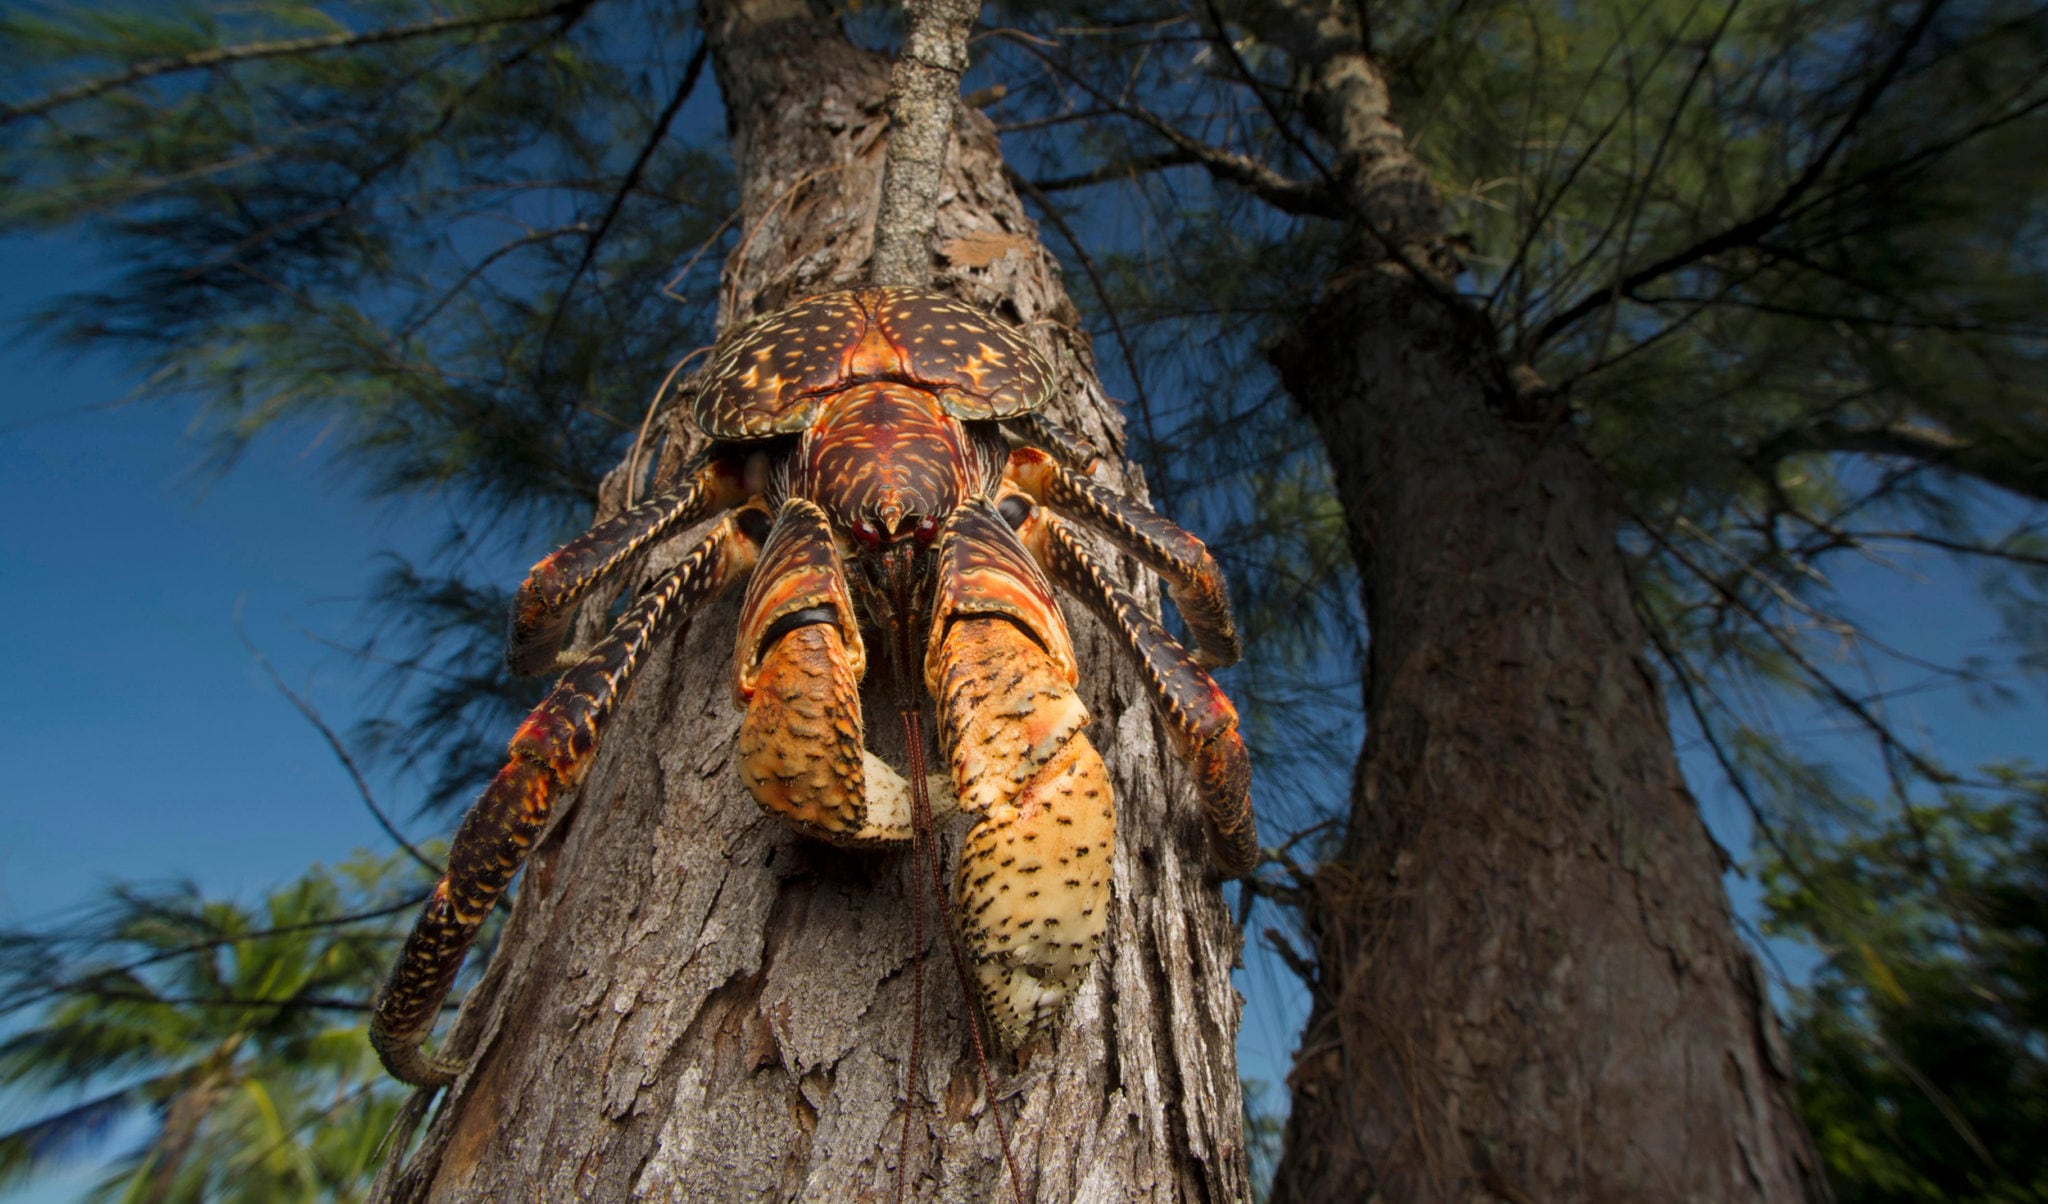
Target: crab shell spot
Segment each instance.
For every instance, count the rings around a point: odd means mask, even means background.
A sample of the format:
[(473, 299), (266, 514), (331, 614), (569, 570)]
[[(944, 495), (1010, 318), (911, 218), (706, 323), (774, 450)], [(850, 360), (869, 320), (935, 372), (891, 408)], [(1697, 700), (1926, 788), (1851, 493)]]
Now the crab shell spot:
[[(733, 331), (708, 364), (693, 412), (700, 428), (715, 439), (749, 439), (802, 430), (815, 416), (818, 396), (845, 384), (842, 351), (859, 343), (871, 325), (856, 293), (844, 292), (818, 296)], [(764, 372), (759, 366), (780, 362), (782, 368)]]
[[(887, 309), (877, 311), (892, 343), (903, 351), (908, 378), (940, 393), (947, 412), (960, 419), (992, 419), (1016, 416), (1040, 407), (1052, 398), (1057, 382), (1050, 364), (1025, 340), (1021, 332), (942, 295), (909, 290), (891, 290)], [(973, 340), (974, 352), (964, 354), (963, 340)]]

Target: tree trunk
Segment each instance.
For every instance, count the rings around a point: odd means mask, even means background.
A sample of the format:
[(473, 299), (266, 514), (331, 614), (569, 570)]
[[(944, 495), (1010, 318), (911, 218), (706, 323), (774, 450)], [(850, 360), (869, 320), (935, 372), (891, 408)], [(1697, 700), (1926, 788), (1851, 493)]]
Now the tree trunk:
[[(733, 766), (732, 654), (738, 594), (709, 607), (649, 660), (577, 799), (536, 850), (498, 952), (455, 1025), (448, 1047), (471, 1058), (394, 1192), (401, 1199), (840, 1200), (894, 1198), (914, 1016), (912, 958), (926, 959), (919, 1109), (906, 1159), (912, 1197), (939, 1200), (1010, 1198), (1001, 1143), (969, 1039), (967, 1004), (935, 922), (921, 952), (912, 941), (913, 867), (907, 854), (858, 854), (798, 838), (755, 806)], [(1239, 940), (1204, 865), (1203, 837), (1189, 787), (1149, 713), (1133, 665), (1080, 608), (1069, 608), (1095, 740), (1113, 776), (1122, 820), (1109, 940), (1054, 1047), (994, 1068), (1000, 1114), (1026, 1199), (1229, 1200), (1248, 1194), (1233, 1046), (1240, 1004), (1228, 978)], [(733, 321), (864, 280), (886, 141), (887, 66), (797, 0), (744, 0), (702, 6), (741, 179), (743, 239), (726, 266), (721, 317)], [(1109, 448), (1122, 446), (1116, 418), (1091, 371), (1075, 313), (1006, 180), (990, 124), (962, 109), (940, 201), (936, 285), (1023, 322), (1070, 379), (1055, 416)], [(891, 711), (869, 707), (871, 742), (890, 759)], [(648, 573), (670, 564), (694, 531), (655, 551)], [(688, 424), (673, 418), (672, 466)]]
[(1369, 728), (1341, 853), (1317, 872), (1308, 919), (1318, 974), (1309, 1022), (1292, 1076), (1293, 1104), (1274, 1198), (1297, 1201), (1607, 1201), (1791, 1200), (1826, 1192), (1791, 1094), (1788, 1065), (1751, 956), (1734, 934), (1717, 850), (1681, 777), (1616, 539), (1622, 516), (1600, 471), (1527, 373), (1511, 373), (1489, 321), (1452, 291), (1458, 265), (1440, 230), (1440, 204), (1388, 111), (1384, 82), (1339, 15), (1284, 31), (1311, 72), (1310, 117), (1340, 151), (1339, 174), (1358, 231), (1350, 270), (1331, 282), (1274, 358), (1288, 388), (1324, 437), (1361, 571), (1371, 638), (1365, 692)]

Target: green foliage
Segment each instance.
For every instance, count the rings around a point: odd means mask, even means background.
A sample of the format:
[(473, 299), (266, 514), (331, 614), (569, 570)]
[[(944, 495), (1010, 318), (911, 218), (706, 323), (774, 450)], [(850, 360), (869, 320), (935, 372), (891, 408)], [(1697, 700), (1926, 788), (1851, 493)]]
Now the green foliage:
[(361, 856), (332, 870), (317, 868), (251, 907), (203, 896), (190, 887), (153, 893), (118, 887), (94, 911), (49, 930), (0, 932), (0, 997), (25, 1018), (0, 1045), (0, 1083), (47, 1110), (39, 1120), (0, 1134), (0, 1189), (20, 1183), (73, 1157), (94, 1152), (141, 1120), (148, 1134), (137, 1148), (116, 1152), (97, 1198), (266, 1201), (356, 1199), (376, 1166), (373, 1157), (404, 1093), (383, 1072), (366, 1044), (367, 1003), (424, 892), (423, 874), (410, 859)]
[[(2048, 560), (2040, 504), (2048, 498), (2048, 273), (2043, 272), (2048, 6), (2009, 0), (1882, 6), (1815, 0), (1543, 5), (1445, 0), (1356, 9), (1392, 88), (1394, 114), (1442, 195), (1465, 264), (1456, 288), (1494, 320), (1505, 361), (1543, 383), (1554, 423), (1574, 425), (1619, 489), (1637, 605), (1669, 676), (1679, 738), (1698, 736), (1748, 806), (1772, 868), (1779, 927), (1831, 952), (1799, 1027), (1803, 1090), (1846, 1199), (2042, 1199), (2041, 1162), (2025, 1138), (2042, 1130), (2040, 775), (1959, 772), (1897, 702), (1905, 692), (1948, 688), (1983, 706), (2011, 703), (2048, 662)], [(1372, 238), (1338, 220), (1282, 216), (1233, 183), (1189, 184), (1201, 167), (1145, 168), (1170, 146), (1160, 123), (1312, 188), (1337, 166), (1305, 107), (1298, 44), (1273, 36), (1275, 4), (1249, 0), (1175, 17), (1142, 5), (1090, 5), (1039, 26), (1060, 83), (1039, 94), (1014, 84), (1004, 117), (1028, 130), (1048, 184), (1085, 178), (1051, 133), (1056, 115), (1106, 108), (1119, 122), (1087, 136), (1099, 159), (1132, 165), (1088, 193), (1061, 191), (1067, 220), (1122, 251), (1111, 292), (1159, 342), (1195, 346), (1178, 478), (1251, 495), (1230, 526), (1251, 615), (1291, 635), (1251, 651), (1325, 649), (1351, 615), (1327, 586), (1343, 571), (1313, 556), (1313, 506), (1271, 467), (1287, 436), (1232, 438), (1261, 428), (1246, 397), (1278, 401), (1255, 361), (1309, 290), (1338, 282)], [(1878, 569), (1973, 578), (2006, 625), (2007, 643), (1959, 656), (1871, 636), (1868, 582)], [(1873, 780), (1946, 799), (1907, 830), (1874, 822), (1857, 796)], [(1886, 841), (1923, 828), (1937, 851), (1912, 861)], [(1290, 571), (1328, 573), (1314, 589), (1272, 590)], [(1302, 725), (1297, 700), (1273, 694), (1277, 722)]]
[[(2016, 0), (1870, 7), (1827, 0), (1546, 5), (1449, 1), (1365, 11), (1401, 127), (1443, 196), (1465, 269), (1456, 286), (1495, 322), (1508, 368), (1527, 367), (1560, 422), (1573, 422), (1619, 488), (1642, 613), (1688, 700), (1680, 719), (1732, 745), (1736, 732), (1778, 730), (1783, 712), (1818, 713), (1865, 736), (1903, 772), (1936, 781), (1948, 774), (1885, 710), (1886, 678), (1932, 663), (1941, 682), (1995, 702), (2047, 659), (2038, 504), (2048, 493), (2048, 337), (2040, 143), (2048, 128), (2048, 7)], [(1192, 364), (1151, 398), (1173, 455), (1159, 455), (1168, 483), (1194, 483), (1167, 500), (1221, 532), (1255, 632), (1254, 658), (1330, 664), (1358, 627), (1345, 556), (1321, 557), (1316, 504), (1287, 482), (1319, 478), (1284, 458), (1300, 442), (1259, 359), (1318, 282), (1341, 280), (1369, 237), (1339, 221), (1288, 215), (1193, 165), (1159, 169), (1171, 129), (1314, 190), (1339, 167), (1303, 105), (1306, 63), (1276, 28), (1275, 5), (1253, 1), (1172, 17), (1141, 4), (1081, 7), (1034, 28), (1059, 49), (1021, 51), (1002, 115), (1023, 132), (1018, 163), (1047, 183), (1096, 259), (1086, 277), (1154, 364)], [(2005, 617), (2012, 655), (1951, 663), (1871, 641), (1835, 578), (1838, 563), (1931, 553), (1955, 557)], [(1089, 122), (1080, 144), (1126, 171), (1078, 172), (1062, 118), (1091, 108), (1116, 120)], [(1274, 691), (1275, 727), (1304, 727), (1304, 707)]]
[(1822, 855), (1809, 857), (1797, 874), (1782, 860), (1768, 864), (1769, 931), (1809, 942), (1825, 955), (1809, 986), (1798, 998), (1792, 1026), (1802, 1105), (1840, 1199), (1849, 1204), (1949, 1201), (2006, 1204), (2048, 1200), (2048, 1153), (2039, 1136), (2048, 1130), (2048, 792), (2037, 779), (2024, 797), (1986, 805), (1959, 793), (1859, 824)]
[[(68, 229), (89, 233), (119, 270), (111, 286), (65, 299), (42, 317), (46, 333), (80, 345), (117, 346), (156, 366), (152, 389), (197, 397), (226, 451), (280, 422), (332, 433), (353, 475), (395, 496), (452, 495), (467, 513), (556, 528), (586, 508), (671, 360), (692, 345), (691, 319), (660, 291), (681, 253), (706, 239), (730, 205), (724, 167), (705, 149), (671, 146), (628, 182), (625, 173), (676, 81), (661, 61), (615, 62), (622, 30), (586, 18), (591, 5), (467, 1), (455, 5), (274, 3), (224, 7), (188, 1), (137, 12), (70, 5), (47, 17), (12, 16), (0, 30), (0, 61), (18, 96), (25, 82), (47, 97), (79, 78), (206, 51), (260, 46), (315, 33), (363, 37), (364, 44), (172, 71), (5, 123), (0, 222), (15, 230)], [(691, 41), (677, 17), (668, 44), (681, 49)]]
[(0, 16), (0, 58), (9, 110), (0, 111), (0, 230), (77, 232), (92, 239), (114, 271), (110, 283), (69, 296), (40, 316), (44, 336), (80, 348), (111, 349), (149, 367), (148, 394), (194, 400), (223, 467), (248, 440), (279, 429), (323, 447), (348, 483), (447, 525), (443, 559), (423, 576), (395, 576), (375, 617), (403, 616), (383, 629), (378, 654), (405, 667), (393, 705), (413, 714), (370, 742), (435, 778), (434, 803), (466, 795), (470, 737), (532, 694), (476, 648), (501, 638), (501, 616), (455, 633), (442, 613), (419, 620), (400, 603), (489, 590), (466, 579), (474, 550), (537, 549), (580, 528), (674, 360), (710, 339), (712, 306), (675, 300), (708, 293), (718, 256), (732, 202), (729, 169), (716, 139), (690, 138), (673, 105), (704, 77), (690, 11), (673, 5), (598, 5), (588, 0), (218, 4), (184, 0), (152, 5), (56, 6)]

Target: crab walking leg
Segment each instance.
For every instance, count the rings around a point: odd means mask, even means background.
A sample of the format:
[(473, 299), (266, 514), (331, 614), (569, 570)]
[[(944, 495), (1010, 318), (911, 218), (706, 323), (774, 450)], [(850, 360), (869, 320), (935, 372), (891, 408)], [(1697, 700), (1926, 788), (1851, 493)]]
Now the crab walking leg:
[(1101, 759), (1082, 731), (1090, 717), (1074, 690), (1076, 674), (1069, 638), (1046, 581), (1014, 534), (986, 501), (957, 510), (939, 537), (932, 633), (925, 666), (927, 688), (938, 702), (939, 732), (960, 809), (979, 818), (966, 839), (956, 882), (957, 910), (963, 938), (971, 949), (983, 1008), (1000, 1043), (1009, 1049), (1052, 1030), (1084, 980), (1105, 932), (1115, 839), (1113, 796)]
[(1162, 576), (1197, 645), (1195, 660), (1206, 669), (1234, 665), (1243, 650), (1230, 613), (1224, 578), (1202, 541), (1142, 504), (1123, 497), (1059, 464), (1052, 456), (1036, 448), (1018, 448), (1011, 453), (1005, 477), (1037, 502), (1081, 519)]
[(737, 456), (702, 456), (686, 468), (683, 483), (595, 526), (535, 564), (515, 597), (506, 659), (516, 673), (539, 676), (557, 668), (556, 658), (578, 604), (601, 582), (611, 576), (660, 536), (740, 503), (750, 496), (750, 479), (762, 475), (761, 467)]
[(746, 574), (754, 566), (766, 514), (756, 508), (725, 517), (682, 561), (635, 600), (610, 633), (534, 708), (511, 741), (509, 762), (469, 810), (451, 845), (448, 871), (435, 888), (373, 1006), (369, 1038), (387, 1069), (401, 1080), (425, 1087), (446, 1084), (460, 1070), (460, 1063), (429, 1057), (420, 1049), (481, 924), (525, 860), (560, 795), (578, 785), (589, 768), (606, 721), (627, 694), (633, 675), (656, 638), (674, 621)]
[(1094, 446), (1084, 437), (1070, 430), (1040, 410), (1008, 419), (1005, 424), (1008, 431), (1028, 445), (1051, 450), (1064, 464), (1085, 475), (1093, 470), (1099, 458)]
[(1103, 567), (1069, 525), (1048, 509), (1038, 508), (1024, 521), (1019, 534), (1055, 583), (1098, 615), (1138, 656), (1154, 707), (1165, 721), (1180, 754), (1194, 773), (1218, 866), (1229, 876), (1243, 875), (1257, 864), (1259, 852), (1249, 796), (1250, 771), (1248, 755), (1238, 730), (1236, 709), (1211, 677), (1133, 597), (1110, 582)]

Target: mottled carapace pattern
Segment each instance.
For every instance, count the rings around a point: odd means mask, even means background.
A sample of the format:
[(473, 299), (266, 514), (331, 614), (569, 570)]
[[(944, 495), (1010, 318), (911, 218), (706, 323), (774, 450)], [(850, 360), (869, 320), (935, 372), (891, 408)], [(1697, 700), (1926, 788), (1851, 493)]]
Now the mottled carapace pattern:
[(865, 381), (886, 380), (912, 385), (938, 399), (945, 412), (962, 419), (999, 419), (1022, 415), (1049, 400), (1055, 379), (1050, 366), (1019, 332), (948, 296), (898, 289), (836, 293), (813, 298), (747, 325), (720, 346), (708, 368), (694, 408), (698, 426), (713, 439), (740, 440), (801, 431), (810, 426), (826, 395)]
[[(695, 418), (714, 444), (673, 489), (606, 521), (537, 564), (516, 598), (509, 659), (524, 672), (551, 667), (577, 608), (658, 540), (723, 511), (711, 531), (629, 606), (607, 638), (580, 656), (514, 736), (509, 762), (464, 819), (447, 869), (373, 1009), (372, 1040), (391, 1072), (416, 1084), (446, 1083), (458, 1067), (420, 1050), (472, 939), (542, 831), (557, 799), (586, 775), (604, 729), (655, 638), (712, 595), (747, 582), (735, 654), (735, 699), (746, 711), (736, 751), (743, 781), (760, 806), (806, 834), (857, 847), (905, 842), (912, 833), (911, 784), (865, 748), (860, 684), (875, 662), (887, 666), (899, 705), (918, 712), (935, 700), (937, 742), (951, 792), (933, 806), (972, 817), (955, 883), (957, 914), (986, 1016), (1005, 1047), (1051, 1032), (1084, 980), (1105, 932), (1115, 843), (1114, 804), (1102, 760), (1088, 740), (1073, 645), (1053, 591), (1055, 584), (1102, 618), (1139, 660), (1154, 705), (1193, 772), (1219, 866), (1235, 875), (1256, 862), (1247, 759), (1233, 708), (1203, 667), (1233, 662), (1239, 650), (1220, 573), (1199, 541), (1161, 516), (1088, 480), (1092, 448), (1033, 410), (1049, 398), (1055, 375), (1021, 333), (949, 297), (914, 290), (875, 289), (818, 296), (742, 328), (712, 357), (697, 395)], [(1097, 531), (1163, 576), (1198, 645), (1191, 657), (1104, 569), (1063, 514)], [(1023, 446), (1010, 451), (995, 423), (1008, 418)]]

